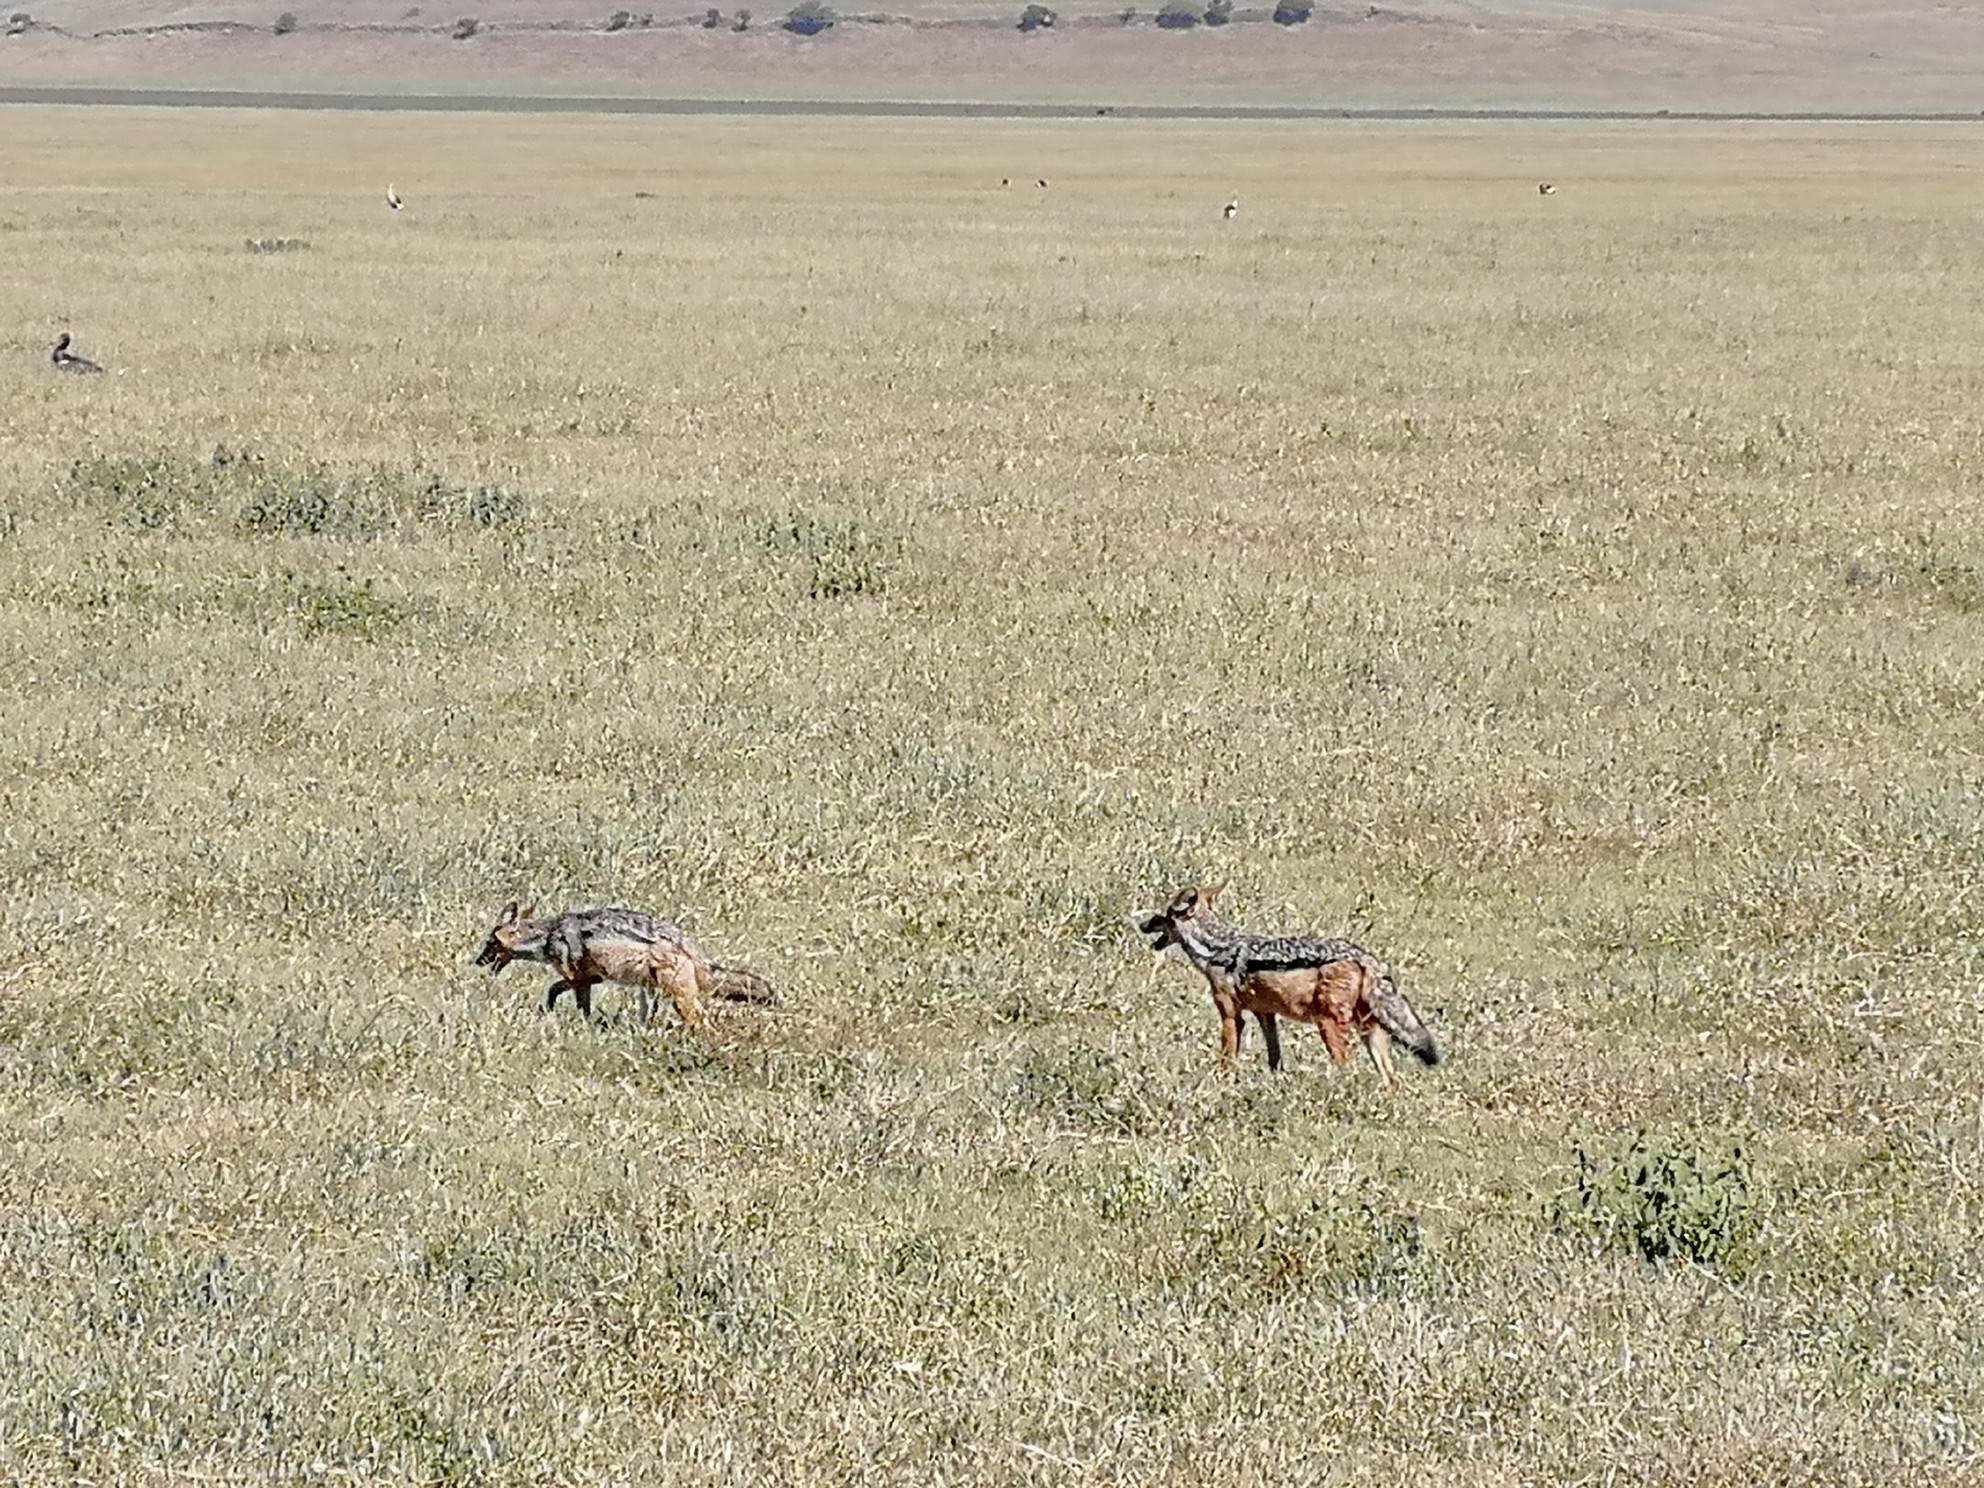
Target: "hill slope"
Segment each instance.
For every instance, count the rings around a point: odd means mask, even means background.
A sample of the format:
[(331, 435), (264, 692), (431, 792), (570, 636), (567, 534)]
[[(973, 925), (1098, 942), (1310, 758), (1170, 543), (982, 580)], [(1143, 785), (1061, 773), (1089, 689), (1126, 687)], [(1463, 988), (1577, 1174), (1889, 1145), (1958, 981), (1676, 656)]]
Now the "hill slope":
[[(1318, 4), (1304, 24), (1273, 24), (1271, 3), (1237, 8), (1229, 25), (1160, 29), (1154, 0), (1065, 5), (1051, 30), (1022, 35), (1019, 0), (893, 0), (886, 11), (843, 10), (831, 31), (805, 39), (778, 29), (785, 7), (740, 12), (726, 5), (714, 26), (704, 10), (622, 12), (573, 0), (459, 0), (447, 11), (399, 0), (65, 0), (22, 12), (0, 44), (0, 83), (644, 94), (748, 98), (942, 98), (1315, 104), (1355, 106), (1670, 108), (1736, 110), (1967, 110), (1984, 105), (1984, 6), (1890, 9), (1876, 18), (1842, 3), (1794, 6), (1778, 1), (1609, 5), (1527, 0), (1495, 5), (1413, 0), (1384, 5)], [(477, 22), (474, 35), (456, 39), (464, 16)]]

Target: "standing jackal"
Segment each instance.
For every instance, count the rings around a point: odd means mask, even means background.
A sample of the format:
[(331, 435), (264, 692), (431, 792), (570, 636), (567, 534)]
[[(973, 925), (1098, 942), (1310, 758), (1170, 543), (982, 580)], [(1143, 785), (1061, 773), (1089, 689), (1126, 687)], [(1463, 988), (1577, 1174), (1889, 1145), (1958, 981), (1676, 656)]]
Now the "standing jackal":
[(684, 1024), (695, 1030), (704, 1027), (703, 1000), (705, 996), (770, 1005), (774, 1000), (773, 988), (761, 978), (712, 963), (679, 927), (666, 920), (623, 908), (585, 908), (545, 917), (532, 918), (533, 905), (520, 908), (512, 901), (474, 959), (497, 973), (513, 960), (541, 962), (556, 968), (560, 978), (548, 988), (544, 1010), (553, 1011), (560, 995), (570, 990), (583, 1015), (591, 1017), (593, 987), (602, 980), (636, 988), (642, 1023), (653, 1020), (655, 992), (666, 993)]
[(1175, 949), (1206, 977), (1222, 1021), (1221, 1059), (1229, 1067), (1238, 1056), (1244, 1012), (1253, 1012), (1261, 1027), (1271, 1069), (1279, 1070), (1282, 1060), (1276, 1017), (1314, 1022), (1338, 1065), (1350, 1064), (1352, 1035), (1361, 1036), (1387, 1089), (1395, 1082), (1388, 1047), (1394, 1038), (1428, 1066), (1440, 1063), (1439, 1047), (1398, 988), (1385, 964), (1355, 944), (1339, 939), (1261, 936), (1226, 922), (1214, 912), (1213, 902), (1224, 886), (1181, 890), (1166, 907), (1141, 921), (1136, 928), (1160, 955)]

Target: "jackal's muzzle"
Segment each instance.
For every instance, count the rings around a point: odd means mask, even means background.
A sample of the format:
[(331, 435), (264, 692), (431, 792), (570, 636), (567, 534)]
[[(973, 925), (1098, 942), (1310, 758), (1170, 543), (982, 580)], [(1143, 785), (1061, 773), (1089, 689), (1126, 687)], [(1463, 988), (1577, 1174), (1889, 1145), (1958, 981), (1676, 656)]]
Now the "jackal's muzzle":
[(504, 946), (495, 934), (491, 934), (475, 957), (473, 962), (476, 966), (489, 968), (492, 972), (500, 971), (514, 958), (508, 948)]

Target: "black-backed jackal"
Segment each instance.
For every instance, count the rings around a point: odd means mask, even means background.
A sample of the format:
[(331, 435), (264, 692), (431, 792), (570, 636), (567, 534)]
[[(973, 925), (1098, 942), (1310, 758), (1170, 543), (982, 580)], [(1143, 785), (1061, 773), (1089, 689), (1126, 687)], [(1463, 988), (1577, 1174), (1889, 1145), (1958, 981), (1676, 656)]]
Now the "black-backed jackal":
[(1428, 1066), (1441, 1061), (1438, 1046), (1395, 983), (1386, 964), (1353, 943), (1339, 939), (1261, 936), (1226, 922), (1215, 913), (1212, 903), (1225, 886), (1186, 889), (1136, 927), (1159, 955), (1175, 950), (1206, 977), (1221, 1018), (1221, 1059), (1230, 1067), (1239, 1052), (1243, 1013), (1253, 1013), (1261, 1026), (1271, 1069), (1280, 1069), (1282, 1058), (1276, 1020), (1285, 1017), (1315, 1023), (1336, 1063), (1349, 1065), (1352, 1036), (1362, 1038), (1387, 1088), (1395, 1081), (1388, 1048), (1394, 1038)]
[(706, 997), (766, 1004), (774, 1002), (774, 991), (764, 979), (711, 962), (678, 926), (657, 917), (622, 908), (584, 908), (544, 917), (533, 917), (534, 905), (520, 908), (513, 901), (485, 941), (474, 962), (497, 972), (516, 959), (549, 964), (560, 976), (547, 991), (545, 1011), (553, 1010), (560, 995), (569, 990), (584, 1016), (591, 1017), (593, 986), (604, 981), (635, 987), (643, 1024), (652, 1020), (657, 992), (667, 995), (684, 1024), (696, 1030), (704, 1026), (703, 1002)]

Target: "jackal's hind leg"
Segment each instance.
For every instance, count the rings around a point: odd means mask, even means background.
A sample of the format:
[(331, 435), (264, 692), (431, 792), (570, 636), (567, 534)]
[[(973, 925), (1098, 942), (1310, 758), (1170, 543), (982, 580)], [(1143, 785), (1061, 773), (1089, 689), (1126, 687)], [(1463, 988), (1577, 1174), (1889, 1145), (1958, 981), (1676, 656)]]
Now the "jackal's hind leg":
[(1395, 1086), (1395, 1076), (1389, 1052), (1391, 1040), (1387, 1031), (1381, 1026), (1373, 1026), (1364, 1034), (1364, 1041), (1386, 1091)]
[(1349, 1066), (1351, 1062), (1351, 1051), (1349, 1033), (1346, 1025), (1326, 1015), (1317, 1019), (1317, 1025), (1333, 1061), (1341, 1066)]
[[(683, 1024), (693, 1030), (700, 1031), (706, 1026), (694, 967), (685, 960), (656, 968), (656, 979), (660, 990), (666, 992)], [(652, 1016), (652, 998), (645, 986), (642, 991), (644, 1021)]]

